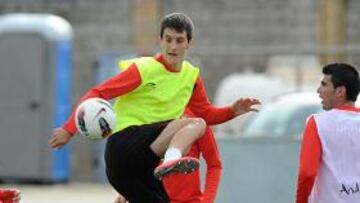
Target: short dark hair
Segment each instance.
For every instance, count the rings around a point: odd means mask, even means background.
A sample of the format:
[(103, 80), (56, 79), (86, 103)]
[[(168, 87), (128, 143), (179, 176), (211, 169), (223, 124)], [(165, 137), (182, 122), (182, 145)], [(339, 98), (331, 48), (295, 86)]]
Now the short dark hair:
[(162, 19), (161, 23), (160, 32), (160, 36), (162, 39), (164, 31), (167, 28), (175, 29), (179, 33), (184, 31), (185, 30), (186, 31), (187, 39), (189, 42), (192, 38), (192, 35), (194, 27), (194, 25), (190, 17), (182, 13), (172, 13), (167, 15)]
[(346, 89), (346, 99), (349, 101), (353, 101), (355, 102), (359, 93), (360, 85), (359, 73), (358, 72), (356, 68), (348, 64), (342, 63), (333, 63), (325, 66), (324, 67), (322, 72), (326, 75), (331, 75), (331, 80), (335, 88), (340, 86), (344, 86)]

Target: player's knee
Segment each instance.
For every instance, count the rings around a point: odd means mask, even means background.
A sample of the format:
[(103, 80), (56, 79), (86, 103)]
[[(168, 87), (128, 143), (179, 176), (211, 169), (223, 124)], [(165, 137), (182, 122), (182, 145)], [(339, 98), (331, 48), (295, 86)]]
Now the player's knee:
[(204, 119), (200, 118), (191, 118), (191, 122), (194, 127), (195, 129), (196, 127), (196, 131), (200, 132), (196, 135), (199, 137), (201, 137), (205, 132), (207, 124), (206, 123)]

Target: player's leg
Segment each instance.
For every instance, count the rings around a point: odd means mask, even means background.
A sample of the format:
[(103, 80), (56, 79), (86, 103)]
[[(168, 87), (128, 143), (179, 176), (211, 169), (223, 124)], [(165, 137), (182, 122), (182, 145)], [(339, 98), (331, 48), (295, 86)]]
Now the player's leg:
[(115, 190), (121, 194), (128, 202), (135, 203), (169, 203), (169, 198), (168, 200), (167, 194), (159, 194), (157, 190), (156, 190), (152, 187), (148, 187), (148, 185), (144, 184), (143, 180), (136, 177), (120, 178), (115, 176), (111, 177), (111, 175), (107, 173), (109, 180), (110, 184), (113, 186)]
[(188, 157), (183, 157), (184, 153), (185, 155), (193, 142), (203, 135), (206, 128), (206, 124), (204, 120), (199, 118), (183, 118), (181, 119), (175, 120), (169, 123), (166, 127), (160, 134), (156, 140), (150, 145), (150, 147), (154, 153), (161, 157), (165, 156), (164, 157), (164, 162), (155, 169), (154, 173), (157, 178), (161, 179), (164, 177), (173, 173), (189, 173), (195, 170), (199, 167), (199, 162), (196, 158)]
[(108, 173), (109, 181), (116, 191), (122, 194), (122, 195), (128, 202), (135, 203), (169, 203), (169, 201), (167, 195), (158, 194), (158, 192), (152, 188), (150, 188), (146, 185), (145, 185), (143, 180), (138, 179), (137, 177), (121, 178), (113, 177), (109, 174)]
[(106, 146), (105, 155), (106, 171), (108, 179), (111, 185), (130, 202), (162, 202), (168, 202), (168, 197), (160, 182), (157, 183), (161, 187), (154, 185), (156, 183), (147, 181), (149, 177), (153, 178), (153, 171), (161, 159), (150, 149), (150, 145), (158, 136), (166, 124), (159, 125), (155, 124), (154, 125), (150, 125), (131, 127), (117, 133), (108, 138)]
[(167, 149), (172, 147), (180, 150), (182, 154), (185, 154), (195, 140), (202, 136), (206, 128), (206, 124), (204, 120), (200, 118), (183, 118), (171, 121), (162, 131), (160, 134), (150, 146), (154, 153), (163, 158)]

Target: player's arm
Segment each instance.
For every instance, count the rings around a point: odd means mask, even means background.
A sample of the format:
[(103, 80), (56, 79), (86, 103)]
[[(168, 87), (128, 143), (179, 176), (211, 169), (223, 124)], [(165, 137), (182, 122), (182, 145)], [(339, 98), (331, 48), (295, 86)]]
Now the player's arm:
[(316, 176), (318, 171), (322, 151), (321, 144), (318, 133), (317, 128), (315, 121), (314, 116), (311, 116), (308, 120), (304, 131), (300, 154), (300, 162), (299, 167), (297, 188), (296, 199), (296, 203), (308, 203), (308, 198), (311, 192), (314, 182)]
[[(133, 63), (128, 69), (98, 85), (94, 87), (87, 91), (83, 97), (79, 100), (78, 104), (87, 99), (95, 97), (104, 98), (102, 99), (108, 100), (112, 99), (130, 92), (136, 88), (141, 84), (141, 77), (138, 70), (137, 66)], [(61, 147), (68, 142), (71, 138), (77, 131), (75, 123), (75, 111), (73, 111), (69, 118), (63, 126), (54, 130), (52, 139), (49, 142), (50, 147), (55, 148)]]
[(217, 145), (212, 129), (208, 127), (205, 134), (198, 141), (200, 150), (204, 159), (206, 163), (207, 171), (206, 169), (205, 189), (203, 195), (203, 201), (207, 203), (211, 203), (214, 202), (218, 189), (220, 182), (221, 175), (222, 169), (222, 165)]
[(217, 107), (211, 104), (206, 93), (205, 88), (202, 81), (199, 76), (195, 85), (193, 94), (189, 102), (189, 107), (196, 115), (201, 117), (206, 120), (208, 125), (213, 125), (222, 123), (242, 114), (246, 113), (250, 111), (257, 111), (253, 107), (253, 105), (260, 104), (258, 100), (250, 98), (241, 98), (236, 101), (231, 105), (223, 107)]

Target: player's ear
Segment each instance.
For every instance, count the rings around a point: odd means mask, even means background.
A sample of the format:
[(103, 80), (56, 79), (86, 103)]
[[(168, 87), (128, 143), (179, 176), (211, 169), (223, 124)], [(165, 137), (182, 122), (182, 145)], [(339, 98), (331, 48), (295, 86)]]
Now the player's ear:
[(336, 97), (342, 97), (346, 99), (346, 90), (345, 86), (339, 86), (335, 88), (335, 93)]
[(188, 47), (186, 48), (190, 48), (192, 45), (193, 44), (193, 40), (191, 39), (189, 40), (188, 41)]

